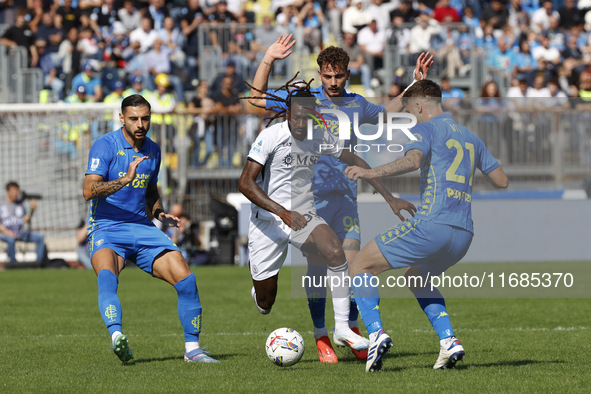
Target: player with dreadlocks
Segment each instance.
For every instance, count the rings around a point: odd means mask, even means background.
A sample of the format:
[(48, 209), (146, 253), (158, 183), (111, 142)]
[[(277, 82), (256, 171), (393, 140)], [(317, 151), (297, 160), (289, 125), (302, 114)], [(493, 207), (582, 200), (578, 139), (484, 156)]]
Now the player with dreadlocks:
[[(252, 294), (259, 311), (264, 314), (269, 313), (276, 299), (278, 274), (286, 258), (288, 242), (307, 255), (315, 255), (319, 261), (328, 266), (327, 279), (331, 285), (335, 316), (335, 338), (359, 352), (368, 348), (368, 340), (352, 331), (348, 324), (350, 309), (349, 298), (350, 291), (348, 279), (348, 264), (338, 236), (316, 212), (312, 187), (312, 180), (314, 176), (314, 165), (321, 155), (329, 155), (337, 159), (365, 168), (370, 168), (366, 162), (351, 152), (343, 149), (343, 142), (322, 127), (313, 127), (312, 138), (308, 137), (308, 121), (314, 112), (315, 99), (310, 90), (310, 83), (293, 84), (294, 78), (281, 88), (286, 96), (272, 95), (274, 99), (283, 104), (272, 120), (285, 114), (286, 120), (266, 128), (259, 134), (252, 146), (239, 181), (239, 190), (253, 203), (250, 219), (249, 236), (250, 269), (253, 282)], [(371, 182), (372, 186), (393, 206), (400, 206), (412, 212), (413, 204), (394, 198), (381, 182)], [(311, 106), (306, 103), (305, 99), (312, 100)]]
[[(356, 182), (349, 181), (344, 175), (346, 164), (329, 156), (322, 156), (316, 164), (313, 185), (316, 211), (336, 233), (339, 239), (347, 261), (351, 262), (360, 249), (360, 231), (357, 204)], [(344, 90), (350, 74), (348, 69), (349, 57), (343, 49), (329, 46), (319, 54), (317, 61), (319, 68), (318, 73), (321, 83), (320, 87), (310, 89), (312, 93), (320, 103), (321, 107), (332, 108), (336, 106), (353, 120), (353, 111), (359, 115), (359, 124), (367, 123), (375, 124), (382, 112), (399, 112), (402, 108), (400, 98), (393, 99), (383, 107), (371, 103), (361, 96)], [(274, 62), (285, 58), (291, 54), (291, 49), (295, 43), (290, 34), (279, 38), (267, 50), (263, 59), (257, 70), (252, 84), (253, 92), (247, 101), (255, 106), (272, 110), (286, 107), (282, 101), (291, 91), (282, 89), (267, 91), (268, 78)], [(325, 321), (326, 287), (306, 286), (310, 312), (315, 328), (314, 333), (320, 361), (332, 363), (339, 362), (329, 339)], [(319, 283), (327, 274), (326, 265), (318, 264), (316, 255), (308, 255), (308, 277), (315, 278), (311, 283)], [(433, 62), (433, 57), (428, 54), (421, 54), (417, 61), (414, 78), (418, 80), (425, 77), (429, 68)], [(348, 326), (359, 335), (357, 308), (352, 299)], [(339, 137), (338, 120), (334, 115), (324, 114), (327, 126), (333, 135)], [(411, 205), (397, 205), (395, 201), (389, 201), (392, 210), (403, 221), (405, 220), (400, 211), (408, 206), (412, 215), (416, 209)], [(367, 351), (360, 352), (354, 351), (355, 356), (360, 359), (367, 359)], [(344, 141), (347, 148), (356, 144), (356, 140)], [(333, 338), (337, 346), (344, 343), (337, 338)]]

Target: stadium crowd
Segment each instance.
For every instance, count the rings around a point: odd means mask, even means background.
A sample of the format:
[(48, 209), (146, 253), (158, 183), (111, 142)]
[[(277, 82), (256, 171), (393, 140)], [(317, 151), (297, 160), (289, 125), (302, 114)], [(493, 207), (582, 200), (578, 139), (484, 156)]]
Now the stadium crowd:
[[(205, 165), (212, 155), (216, 166), (240, 167), (240, 149), (251, 142), (262, 124), (254, 115), (244, 115), (249, 108), (236, 99), (248, 90), (243, 80), (250, 81), (267, 48), (280, 34), (293, 33), (303, 57), (310, 55), (311, 63), (320, 49), (329, 45), (340, 45), (349, 53), (351, 75), (361, 83), (366, 96), (395, 96), (405, 87), (398, 72), (392, 81), (383, 81), (384, 54), (388, 47), (396, 46), (408, 65), (423, 51), (431, 51), (437, 60), (433, 77), (442, 79), (443, 97), (461, 101), (467, 92), (454, 86), (454, 78), (470, 76), (474, 55), (485, 59), (487, 75), (481, 83), (485, 92), (485, 81), (495, 85), (494, 95), (516, 97), (553, 97), (561, 100), (576, 96), (583, 103), (591, 99), (591, 0), (415, 0), (175, 0), (1, 0), (0, 21), (5, 27), (0, 43), (6, 47), (25, 46), (29, 52), (30, 66), (43, 70), (45, 86), (40, 102), (118, 102), (131, 93), (144, 94), (158, 111), (186, 108), (194, 117), (192, 136), (195, 148), (193, 165)], [(153, 117), (153, 125), (166, 124), (168, 137), (174, 138), (174, 121), (170, 115)], [(277, 63), (273, 72), (286, 78), (286, 63)], [(200, 68), (211, 74), (199, 82)], [(471, 106), (486, 112), (487, 106)]]
[[(367, 95), (372, 96), (370, 81), (384, 65), (383, 58), (387, 45), (396, 45), (401, 53), (412, 61), (422, 51), (431, 50), (445, 67), (441, 76), (452, 78), (470, 73), (470, 53), (473, 49), (486, 57), (486, 63), (496, 83), (503, 77), (512, 79), (511, 86), (518, 86), (523, 79), (532, 89), (536, 75), (544, 74), (544, 85), (553, 80), (567, 96), (579, 96), (579, 78), (590, 62), (591, 0), (495, 0), (485, 1), (463, 0), (325, 0), (179, 0), (175, 1), (155, 0), (2, 0), (0, 4), (0, 22), (9, 25), (0, 42), (7, 46), (27, 46), (31, 67), (40, 67), (45, 77), (45, 84), (52, 94), (46, 99), (56, 101), (75, 94), (80, 84), (86, 88), (86, 100), (101, 101), (114, 89), (117, 80), (129, 87), (140, 76), (147, 91), (156, 91), (156, 75), (165, 74), (178, 102), (185, 101), (185, 92), (192, 94), (198, 78), (198, 69), (212, 57), (201, 50), (203, 42), (220, 49), (213, 54), (219, 64), (234, 64), (245, 79), (251, 79), (257, 65), (265, 50), (280, 33), (293, 33), (311, 53), (318, 53), (322, 47), (334, 43), (344, 46), (351, 55), (353, 75), (359, 74)], [(199, 38), (199, 29), (202, 25), (205, 37)], [(537, 97), (549, 92), (536, 90)]]

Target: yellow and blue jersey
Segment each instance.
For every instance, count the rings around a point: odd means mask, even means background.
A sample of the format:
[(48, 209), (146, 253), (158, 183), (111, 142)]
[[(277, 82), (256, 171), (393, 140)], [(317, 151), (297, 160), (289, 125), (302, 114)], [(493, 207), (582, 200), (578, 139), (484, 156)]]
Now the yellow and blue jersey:
[(90, 151), (86, 175), (101, 175), (105, 183), (125, 176), (132, 161), (139, 157), (148, 156), (146, 160), (142, 161), (137, 168), (135, 179), (120, 190), (105, 198), (96, 198), (92, 200), (89, 212), (89, 233), (99, 224), (103, 227), (118, 223), (150, 223), (147, 217), (145, 196), (148, 185), (157, 185), (161, 159), (161, 154), (159, 146), (147, 137), (140, 151), (136, 152), (129, 142), (124, 137), (122, 128), (121, 128), (99, 138), (93, 145)]
[[(356, 199), (357, 195), (357, 182), (349, 180), (344, 174), (347, 164), (333, 157), (323, 154), (318, 160), (314, 168), (315, 172), (313, 185), (315, 197), (335, 193), (350, 196)], [(384, 107), (369, 102), (363, 96), (345, 91), (343, 97), (333, 98), (327, 97), (321, 87), (310, 89), (313, 96), (317, 98), (316, 109), (317, 113), (322, 109), (337, 109), (345, 113), (350, 121), (354, 121), (354, 114), (358, 114), (358, 125), (366, 123), (376, 124), (381, 113), (385, 112)], [(339, 126), (337, 117), (333, 114), (325, 113), (321, 114), (329, 131), (335, 136), (339, 136)], [(277, 107), (286, 108), (286, 104), (280, 101), (274, 100), (267, 96), (266, 103), (266, 108)], [(351, 127), (351, 138), (345, 142), (345, 147), (355, 145), (358, 141)], [(270, 93), (285, 99), (289, 93), (284, 90), (270, 90)]]
[(487, 174), (497, 168), (499, 164), (486, 147), (483, 141), (466, 128), (457, 124), (447, 112), (434, 117), (430, 121), (421, 123), (410, 129), (418, 140), (411, 140), (405, 147), (404, 154), (413, 149), (419, 149), (424, 155), (420, 170), (420, 189), (421, 197), (415, 219), (428, 220), (437, 223), (459, 227), (473, 233), (474, 229), (471, 214), (471, 200), (473, 180), (476, 168)]

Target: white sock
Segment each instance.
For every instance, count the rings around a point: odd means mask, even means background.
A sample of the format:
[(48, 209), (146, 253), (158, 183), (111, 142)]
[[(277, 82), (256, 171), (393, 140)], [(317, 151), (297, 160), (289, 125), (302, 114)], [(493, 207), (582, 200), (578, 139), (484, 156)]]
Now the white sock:
[(315, 339), (318, 339), (324, 336), (328, 336), (328, 333), (326, 327), (318, 328), (314, 327), (314, 335)]
[(113, 344), (117, 336), (122, 334), (123, 333), (119, 331), (116, 331), (112, 334), (111, 339), (112, 337), (112, 342)]
[(335, 322), (335, 330), (339, 331), (344, 329), (349, 330), (348, 320), (350, 309), (350, 286), (348, 274), (348, 263), (346, 262), (340, 266), (334, 267), (328, 267), (327, 274), (327, 283), (331, 288)]
[(188, 353), (196, 349), (199, 349), (199, 342), (185, 342), (185, 352)]

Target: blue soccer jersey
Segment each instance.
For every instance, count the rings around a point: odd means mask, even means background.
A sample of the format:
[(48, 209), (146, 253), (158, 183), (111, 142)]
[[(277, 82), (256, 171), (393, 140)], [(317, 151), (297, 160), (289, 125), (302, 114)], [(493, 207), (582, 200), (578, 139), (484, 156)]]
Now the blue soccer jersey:
[[(324, 155), (319, 158), (315, 166), (315, 173), (313, 187), (316, 196), (333, 193), (339, 193), (357, 198), (357, 183), (348, 179), (344, 174), (347, 164), (331, 156)], [(331, 109), (338, 109), (346, 114), (352, 123), (354, 119), (354, 114), (358, 114), (358, 125), (366, 123), (376, 124), (381, 113), (386, 112), (383, 107), (367, 101), (363, 96), (353, 93), (345, 92), (343, 97), (333, 98), (327, 97), (321, 87), (311, 89), (311, 93), (317, 98), (317, 111), (322, 108)], [(326, 113), (322, 115), (330, 132), (335, 136), (339, 136), (339, 130), (337, 116)], [(266, 97), (266, 108), (276, 107), (287, 108), (286, 103)], [(270, 90), (270, 93), (285, 99), (289, 93), (284, 90)], [(345, 147), (356, 144), (356, 138), (351, 125), (351, 139), (345, 142)]]
[(425, 155), (421, 164), (420, 186), (421, 200), (415, 218), (458, 227), (469, 231), (474, 232), (471, 214), (471, 197), (474, 174), (476, 168), (487, 174), (499, 166), (498, 162), (487, 149), (482, 140), (475, 135), (466, 128), (455, 123), (450, 114), (444, 113), (426, 122), (421, 123), (412, 128), (412, 133), (418, 138), (409, 142), (405, 148), (405, 154), (412, 149), (419, 149)]
[(98, 198), (92, 199), (89, 211), (89, 225), (93, 230), (95, 225), (106, 225), (110, 223), (130, 223), (149, 222), (147, 216), (145, 195), (148, 186), (157, 184), (161, 158), (159, 146), (147, 137), (140, 151), (136, 152), (124, 136), (122, 128), (99, 138), (93, 145), (90, 151), (86, 175), (101, 175), (105, 183), (125, 176), (132, 161), (139, 157), (148, 156), (146, 160), (142, 161), (137, 168), (135, 179), (120, 190), (105, 198)]

